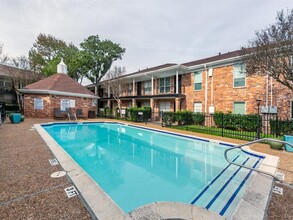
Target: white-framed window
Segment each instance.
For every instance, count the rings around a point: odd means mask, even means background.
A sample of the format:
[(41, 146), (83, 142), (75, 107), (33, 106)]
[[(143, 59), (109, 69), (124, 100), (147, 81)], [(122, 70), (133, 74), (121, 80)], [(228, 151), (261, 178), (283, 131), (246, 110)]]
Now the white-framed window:
[(245, 87), (246, 85), (246, 66), (244, 65), (237, 64), (233, 65), (233, 86), (236, 87)]
[(131, 83), (129, 84), (128, 85), (128, 89), (127, 93), (128, 95), (132, 95), (133, 93), (133, 84)]
[(194, 112), (202, 112), (202, 102), (194, 102)]
[(246, 103), (244, 102), (234, 102), (233, 107), (233, 113), (236, 114), (246, 114)]
[(159, 110), (161, 113), (161, 111), (165, 112), (166, 111), (170, 111), (170, 102), (160, 102), (159, 106)]
[(160, 78), (160, 93), (170, 93), (171, 89), (170, 77), (165, 77), (167, 78)]
[(42, 110), (44, 108), (43, 99), (41, 98), (34, 98), (34, 109), (37, 110)]
[(194, 89), (195, 91), (199, 91), (202, 90), (202, 72), (194, 72)]
[(148, 81), (144, 82), (144, 94), (148, 95), (151, 94), (151, 81)]

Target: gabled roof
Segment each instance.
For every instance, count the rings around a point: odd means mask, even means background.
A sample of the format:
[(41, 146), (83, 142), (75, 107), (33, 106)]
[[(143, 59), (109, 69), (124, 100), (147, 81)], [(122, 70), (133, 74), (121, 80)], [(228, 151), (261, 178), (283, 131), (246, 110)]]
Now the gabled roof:
[(47, 90), (49, 95), (54, 93), (51, 92), (55, 92), (54, 94), (58, 94), (59, 91), (61, 95), (66, 95), (66, 93), (71, 94), (77, 94), (77, 96), (85, 95), (86, 96), (94, 96), (94, 94), (83, 86), (70, 77), (66, 74), (60, 73), (58, 73), (31, 84), (24, 87), (24, 89), (20, 89), (20, 92), (27, 93), (25, 92), (32, 93), (38, 93), (39, 90), (43, 95)]
[(215, 56), (210, 57), (198, 60), (185, 63), (181, 64), (188, 67), (204, 64), (219, 61), (240, 56), (240, 52), (238, 49), (237, 51), (229, 52), (224, 54), (220, 54)]

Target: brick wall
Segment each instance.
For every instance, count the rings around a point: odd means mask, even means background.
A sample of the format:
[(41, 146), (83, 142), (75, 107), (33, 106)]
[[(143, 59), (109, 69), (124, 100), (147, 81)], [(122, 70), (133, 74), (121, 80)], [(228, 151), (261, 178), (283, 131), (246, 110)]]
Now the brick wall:
[[(60, 99), (66, 99), (75, 100), (75, 107), (71, 109), (76, 113), (76, 109), (82, 109), (84, 116), (88, 117), (88, 111), (91, 110), (96, 110), (96, 106), (92, 106), (92, 99), (88, 98), (75, 97), (69, 96), (46, 95), (30, 94), (25, 94), (24, 97), (24, 115), (29, 118), (53, 118), (54, 116), (54, 108), (60, 108)], [(43, 100), (43, 108), (42, 110), (34, 109), (34, 98), (42, 98)]]
[[(278, 115), (282, 118), (290, 118), (290, 101), (293, 101), (293, 93), (288, 88), (273, 80), (272, 93), (273, 100), (271, 104), (270, 79), (269, 82), (269, 87), (268, 98), (266, 99), (266, 88), (267, 78), (263, 76), (250, 76), (246, 77), (246, 86), (242, 87), (234, 88), (233, 83), (233, 65), (219, 67), (213, 69), (213, 77), (207, 77), (207, 112), (209, 106), (215, 105), (215, 111), (233, 112), (233, 102), (246, 102), (246, 114), (257, 113), (257, 99), (263, 100), (260, 106), (265, 106), (268, 99), (268, 105), (277, 106), (278, 108)], [(181, 102), (181, 109), (185, 109), (193, 111), (194, 106), (194, 102), (202, 102), (202, 111), (205, 112), (206, 71), (202, 71), (202, 91), (194, 91), (194, 73), (182, 74), (182, 93), (186, 95), (186, 99)]]

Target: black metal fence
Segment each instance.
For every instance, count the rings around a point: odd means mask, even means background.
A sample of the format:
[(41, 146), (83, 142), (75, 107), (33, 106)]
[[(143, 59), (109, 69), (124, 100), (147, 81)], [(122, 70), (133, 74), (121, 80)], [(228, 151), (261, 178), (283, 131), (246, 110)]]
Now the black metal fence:
[(99, 111), (98, 117), (111, 118), (135, 122), (154, 123), (159, 124), (164, 127), (169, 127), (177, 129), (209, 134), (225, 137), (235, 138), (245, 140), (253, 140), (263, 138), (280, 138), (284, 135), (293, 135), (293, 120), (285, 120), (281, 119), (275, 114), (266, 114), (260, 115), (256, 114), (248, 115), (243, 115), (227, 113), (216, 113), (212, 115), (207, 115), (203, 113), (194, 113), (189, 111), (171, 112), (164, 112), (152, 111), (149, 109), (144, 110), (140, 109), (130, 111), (129, 109), (117, 109), (113, 110), (109, 109), (103, 109), (103, 111)]
[(267, 137), (272, 138), (276, 138), (281, 137), (286, 134), (293, 134), (293, 120), (280, 120), (276, 114), (252, 115), (226, 114), (220, 113), (216, 113), (212, 115), (206, 115), (202, 113), (194, 113), (186, 111), (184, 112), (164, 112), (162, 116), (162, 126), (171, 127), (178, 129), (221, 136), (246, 140), (253, 140)]

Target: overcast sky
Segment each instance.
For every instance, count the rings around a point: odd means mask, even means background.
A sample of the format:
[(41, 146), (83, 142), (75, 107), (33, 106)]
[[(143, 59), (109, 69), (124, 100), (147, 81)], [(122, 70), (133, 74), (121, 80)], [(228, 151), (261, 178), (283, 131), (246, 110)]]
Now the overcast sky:
[(4, 46), (4, 52), (10, 56), (15, 57), (22, 55), (27, 55), (37, 37), (41, 33), (50, 34), (67, 42), (72, 42), (77, 46), (88, 36), (98, 34), (101, 39), (109, 39), (127, 49), (122, 61), (113, 64), (126, 67), (128, 73), (141, 69), (167, 63), (181, 63), (200, 59), (238, 49), (246, 45), (249, 39), (253, 38), (256, 30), (264, 28), (275, 21), (277, 11), (293, 8), (293, 0), (0, 0), (0, 41)]

